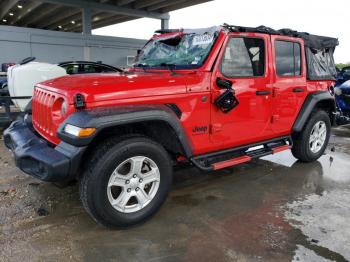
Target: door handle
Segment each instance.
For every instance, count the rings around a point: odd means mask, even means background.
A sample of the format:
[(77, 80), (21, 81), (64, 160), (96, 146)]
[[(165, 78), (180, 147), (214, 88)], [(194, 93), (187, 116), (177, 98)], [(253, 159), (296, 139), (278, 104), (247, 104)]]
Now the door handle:
[(292, 91), (295, 93), (298, 93), (306, 91), (303, 89), (305, 88), (297, 87), (295, 89), (294, 87)]
[(271, 94), (271, 91), (267, 90), (264, 90), (260, 91), (256, 91), (256, 95), (261, 96), (267, 95)]

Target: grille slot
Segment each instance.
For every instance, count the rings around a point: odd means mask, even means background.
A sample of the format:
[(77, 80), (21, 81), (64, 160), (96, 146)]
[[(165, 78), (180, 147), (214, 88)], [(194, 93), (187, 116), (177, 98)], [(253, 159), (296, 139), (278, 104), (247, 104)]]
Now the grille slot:
[(58, 142), (57, 138), (55, 137), (56, 131), (59, 125), (52, 120), (52, 110), (54, 103), (60, 96), (55, 93), (50, 92), (37, 87), (36, 86), (34, 93), (32, 102), (33, 104), (32, 108), (33, 118), (33, 123), (34, 127), (40, 134), (51, 142)]

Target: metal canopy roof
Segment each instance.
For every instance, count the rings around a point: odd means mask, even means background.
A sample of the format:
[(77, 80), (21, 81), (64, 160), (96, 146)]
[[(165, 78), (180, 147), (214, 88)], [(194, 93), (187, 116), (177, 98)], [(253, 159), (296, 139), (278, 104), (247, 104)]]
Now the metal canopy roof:
[(162, 27), (167, 27), (167, 22), (169, 18), (168, 12), (198, 4), (211, 1), (213, 0), (112, 0), (0, 0), (0, 24), (44, 29), (71, 32), (89, 32), (93, 29), (124, 22), (144, 17), (154, 18), (162, 20)]

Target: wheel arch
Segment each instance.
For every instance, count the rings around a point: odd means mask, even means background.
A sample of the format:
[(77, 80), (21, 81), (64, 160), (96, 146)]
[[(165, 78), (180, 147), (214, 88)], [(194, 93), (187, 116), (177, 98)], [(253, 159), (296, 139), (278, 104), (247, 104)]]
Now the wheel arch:
[(328, 91), (323, 91), (325, 92), (320, 92), (309, 94), (306, 98), (302, 107), (295, 121), (292, 129), (293, 133), (297, 133), (301, 132), (312, 113), (316, 109), (320, 109), (325, 110), (328, 114), (330, 118), (332, 125), (336, 124), (335, 123), (334, 114), (336, 111), (336, 106), (334, 98)]
[[(97, 146), (101, 141), (114, 136), (131, 136), (140, 135), (148, 137), (161, 144), (166, 150), (174, 155), (181, 154), (187, 157), (192, 157), (192, 145), (185, 132), (177, 115), (168, 107), (163, 105), (147, 106), (120, 106), (112, 108), (101, 108), (93, 110), (83, 111), (77, 112), (68, 117), (60, 127), (58, 133), (58, 137), (62, 140), (70, 144), (77, 146), (87, 146), (90, 148)], [(67, 124), (78, 126), (82, 128), (93, 127), (98, 131), (91, 137), (82, 139), (70, 136), (64, 132), (64, 126)]]

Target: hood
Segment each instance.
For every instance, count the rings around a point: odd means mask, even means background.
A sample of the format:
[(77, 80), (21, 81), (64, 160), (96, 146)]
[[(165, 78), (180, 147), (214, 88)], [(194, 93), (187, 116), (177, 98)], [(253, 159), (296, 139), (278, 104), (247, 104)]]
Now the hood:
[(92, 102), (98, 102), (119, 99), (125, 99), (145, 97), (159, 95), (166, 95), (184, 93), (186, 92), (186, 86), (185, 75), (181, 74), (174, 75), (169, 72), (165, 72), (141, 72), (119, 73), (91, 74), (86, 74), (65, 76), (43, 82), (37, 85), (38, 87), (61, 94), (70, 99), (69, 103), (73, 103), (73, 97), (78, 93), (84, 95), (87, 103)]

